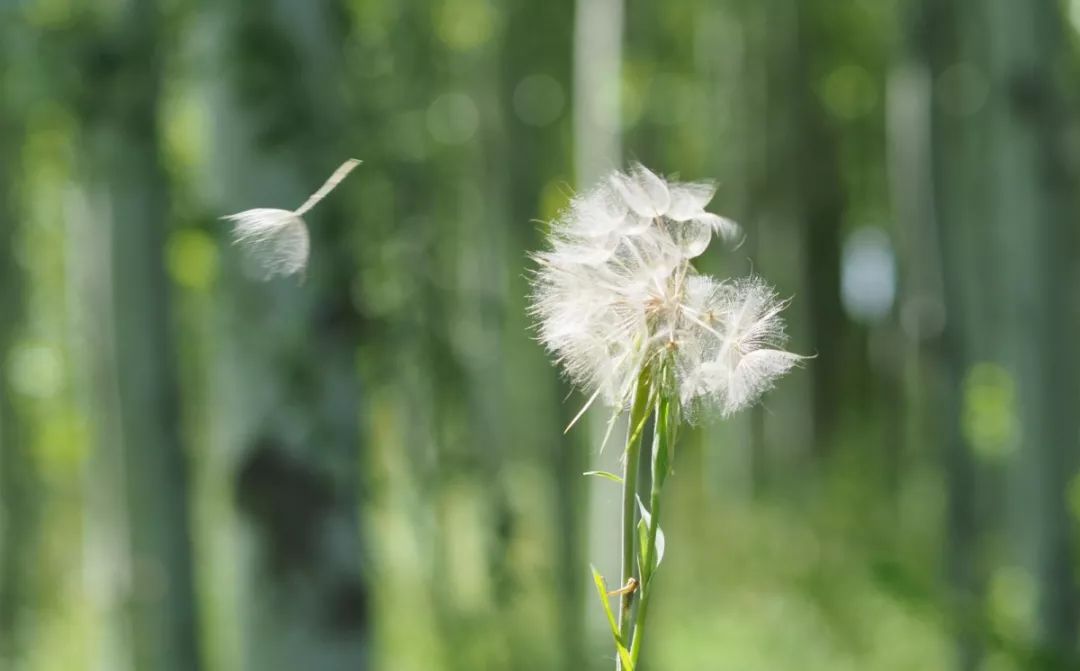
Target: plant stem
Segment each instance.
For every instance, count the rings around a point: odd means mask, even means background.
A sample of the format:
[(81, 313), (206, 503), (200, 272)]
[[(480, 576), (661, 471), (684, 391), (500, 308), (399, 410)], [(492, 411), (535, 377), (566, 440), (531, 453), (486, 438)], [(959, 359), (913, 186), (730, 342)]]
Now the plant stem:
[(655, 548), (661, 513), (661, 493), (670, 465), (669, 458), (678, 421), (673, 415), (677, 411), (671, 400), (661, 396), (657, 404), (653, 438), (652, 471), (652, 481), (649, 510), (651, 519), (647, 535), (647, 543), (643, 551), (640, 597), (633, 629), (633, 637), (630, 652), (630, 659), (636, 667), (646, 628), (646, 619), (652, 591), (652, 579), (656, 568), (657, 558)]
[[(635, 572), (635, 542), (637, 538), (636, 525), (636, 502), (639, 454), (644, 423), (648, 415), (651, 396), (650, 371), (646, 368), (640, 373), (632, 404), (627, 431), (627, 440), (624, 455), (624, 464), (622, 488), (622, 537), (621, 582), (620, 587), (624, 587)], [(630, 613), (634, 592), (621, 595), (618, 620), (620, 637), (624, 642), (630, 640), (632, 619)], [(617, 659), (616, 670), (622, 669), (621, 660)]]

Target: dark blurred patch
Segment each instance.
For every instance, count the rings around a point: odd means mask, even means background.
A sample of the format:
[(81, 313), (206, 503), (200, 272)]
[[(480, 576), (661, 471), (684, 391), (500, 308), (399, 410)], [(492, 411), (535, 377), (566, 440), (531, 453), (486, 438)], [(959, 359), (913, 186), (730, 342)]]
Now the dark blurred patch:
[(491, 558), (493, 588), (495, 592), (495, 597), (500, 601), (506, 601), (523, 592), (515, 567), (510, 562), (511, 546), (516, 537), (521, 531), (518, 517), (509, 507), (505, 501), (501, 501), (494, 511), (494, 543), (491, 548), (492, 553)]
[(287, 27), (279, 24), (265, 2), (243, 3), (243, 10), (230, 35), (232, 72), (230, 80), (237, 96), (254, 125), (253, 130), (257, 143), (269, 149), (286, 146), (306, 130), (316, 125), (311, 107), (307, 103), (303, 69), (297, 47)]
[(262, 437), (237, 471), (237, 504), (257, 528), (263, 541), (269, 545), (270, 568), (276, 573), (306, 572), (319, 560), (319, 536), (322, 526), (335, 507), (332, 484), (329, 478), (282, 450), (272, 438)]
[(368, 594), (363, 583), (358, 579), (350, 579), (343, 582), (334, 590), (329, 604), (328, 619), (328, 626), (333, 630), (348, 636), (355, 636), (356, 631), (367, 631), (369, 613)]
[(933, 594), (924, 583), (903, 564), (890, 557), (880, 557), (872, 561), (871, 566), (872, 575), (876, 584), (897, 598), (911, 606), (924, 606), (932, 603)]
[(335, 567), (333, 550), (325, 540), (331, 519), (342, 502), (335, 494), (331, 478), (287, 452), (271, 437), (260, 438), (236, 474), (237, 505), (257, 530), (262, 542), (266, 544), (265, 553), (273, 576), (282, 580), (303, 576), (306, 589), (316, 589), (320, 596), (319, 614), (328, 629), (343, 636), (355, 636), (356, 632), (366, 630), (369, 616), (368, 593), (361, 579)]
[(1013, 110), (1021, 117), (1033, 121), (1043, 120), (1049, 112), (1053, 97), (1052, 84), (1045, 73), (1032, 67), (1015, 72), (1009, 81), (1009, 96), (1011, 100)]

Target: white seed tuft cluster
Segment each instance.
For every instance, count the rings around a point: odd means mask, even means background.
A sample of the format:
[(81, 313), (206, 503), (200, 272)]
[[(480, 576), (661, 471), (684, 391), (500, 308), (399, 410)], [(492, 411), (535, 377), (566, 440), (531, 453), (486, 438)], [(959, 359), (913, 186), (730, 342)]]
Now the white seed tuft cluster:
[(740, 236), (736, 223), (704, 210), (716, 191), (713, 184), (669, 182), (636, 163), (627, 174), (616, 172), (599, 185), (576, 197), (550, 230), (549, 249), (533, 255), (539, 266), (533, 276), (532, 315), (537, 319), (540, 338), (573, 382), (617, 409), (629, 405), (640, 373), (645, 367), (665, 363), (676, 388), (665, 392), (677, 395), (685, 408), (703, 402), (713, 402), (727, 416), (754, 403), (780, 377), (804, 358), (783, 350), (786, 339), (781, 312), (786, 305), (762, 279), (751, 277), (723, 281), (697, 272), (690, 261), (704, 252), (715, 235), (730, 243)]

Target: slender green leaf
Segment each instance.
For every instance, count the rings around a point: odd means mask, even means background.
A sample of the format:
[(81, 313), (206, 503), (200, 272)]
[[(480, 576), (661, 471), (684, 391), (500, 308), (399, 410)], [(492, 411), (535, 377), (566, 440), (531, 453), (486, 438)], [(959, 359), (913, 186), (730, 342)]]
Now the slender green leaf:
[(599, 470), (585, 471), (582, 475), (589, 476), (596, 476), (605, 478), (620, 484), (623, 482), (623, 478), (611, 472)]
[(648, 545), (648, 527), (644, 519), (640, 519), (637, 526), (639, 541), (638, 563), (639, 573), (643, 580), (647, 578), (652, 570), (647, 571), (645, 566), (646, 562), (647, 553), (646, 549)]
[(603, 439), (600, 446), (599, 452), (603, 453), (605, 447), (613, 431), (619, 417), (622, 411), (621, 408), (616, 408), (609, 419)]
[(591, 566), (595, 584), (597, 588), (598, 594), (609, 623), (618, 654), (623, 664), (624, 671), (633, 671), (634, 665), (630, 657), (629, 652), (623, 643), (619, 632), (619, 628), (615, 617), (609, 603), (608, 592), (604, 579), (595, 566)]
[(595, 566), (591, 566), (594, 579), (600, 599), (611, 628), (612, 632), (616, 639), (616, 643), (619, 643), (619, 636), (617, 623), (609, 602), (607, 593), (608, 591), (604, 579)]
[(658, 433), (653, 445), (652, 464), (652, 476), (656, 480), (658, 488), (662, 488), (670, 471), (671, 452), (674, 441), (674, 429), (671, 424), (672, 403), (665, 402), (658, 406), (657, 415)]
[[(643, 556), (648, 543), (648, 531), (649, 527), (652, 523), (652, 517), (649, 511), (645, 508), (639, 496), (637, 500), (642, 520), (639, 523), (639, 532), (641, 534), (641, 544)], [(664, 556), (666, 545), (665, 537), (662, 529), (658, 526), (656, 530), (655, 547), (655, 553), (651, 547), (649, 553), (654, 560), (649, 572), (651, 574), (652, 570), (660, 565)], [(643, 570), (642, 575), (646, 575)]]

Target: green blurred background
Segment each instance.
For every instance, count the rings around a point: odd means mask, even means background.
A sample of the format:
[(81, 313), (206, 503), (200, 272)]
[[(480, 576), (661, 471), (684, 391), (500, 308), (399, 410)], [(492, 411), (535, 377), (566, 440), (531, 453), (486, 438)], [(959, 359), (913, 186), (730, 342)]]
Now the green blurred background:
[[(643, 667), (666, 671), (1077, 669), (1080, 406), (1078, 402), (1080, 0), (1, 0), (0, 12), (0, 668), (5, 671), (584, 670), (611, 668), (613, 655), (586, 566), (617, 575), (618, 486), (580, 473), (617, 466), (617, 448), (597, 453), (604, 416), (561, 433), (585, 399), (568, 388), (531, 337), (526, 312), (528, 253), (575, 190), (632, 159), (686, 179), (716, 178), (721, 186), (712, 209), (743, 222), (748, 240), (736, 253), (710, 251), (699, 264), (711, 273), (761, 272), (788, 297), (792, 350), (817, 355), (754, 409), (726, 422), (704, 415), (679, 444), (665, 520), (668, 540)], [(254, 207), (294, 208), (347, 156), (365, 163), (308, 217), (314, 244), (307, 278), (260, 284), (248, 276), (219, 216)]]

